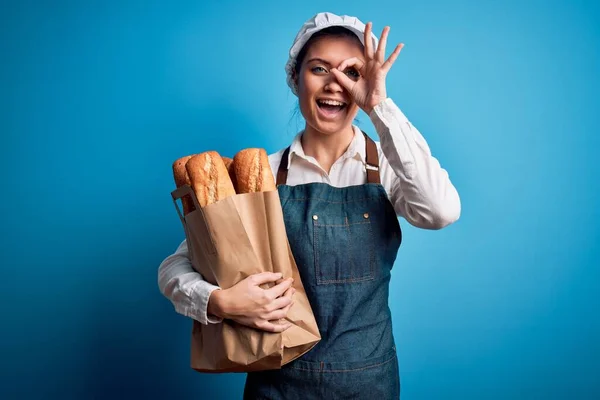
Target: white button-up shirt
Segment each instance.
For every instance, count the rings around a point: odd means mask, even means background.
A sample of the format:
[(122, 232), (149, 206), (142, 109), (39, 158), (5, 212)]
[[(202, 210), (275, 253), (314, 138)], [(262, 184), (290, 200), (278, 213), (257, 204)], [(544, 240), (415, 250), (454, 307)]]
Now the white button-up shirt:
[[(379, 157), (381, 182), (398, 216), (402, 217), (412, 225), (426, 229), (440, 229), (458, 220), (461, 211), (460, 198), (447, 173), (432, 154), (424, 138), (389, 97), (374, 108), (369, 116), (380, 139), (376, 141)], [(194, 319), (204, 324), (221, 322), (221, 319), (207, 314), (208, 299), (213, 291), (220, 288), (205, 281), (201, 275), (194, 270), (189, 259), (185, 238), (174, 253), (165, 258), (158, 268), (158, 284), (161, 291), (174, 305), (176, 312)], [(366, 158), (365, 139), (358, 127), (354, 126), (355, 137), (344, 154), (333, 164), (328, 174), (314, 158), (305, 154), (300, 141), (302, 132), (298, 133), (290, 146), (287, 183), (292, 186), (306, 183), (321, 182), (337, 187), (344, 187), (366, 183), (365, 162)], [(276, 176), (284, 149), (269, 156), (271, 170)]]

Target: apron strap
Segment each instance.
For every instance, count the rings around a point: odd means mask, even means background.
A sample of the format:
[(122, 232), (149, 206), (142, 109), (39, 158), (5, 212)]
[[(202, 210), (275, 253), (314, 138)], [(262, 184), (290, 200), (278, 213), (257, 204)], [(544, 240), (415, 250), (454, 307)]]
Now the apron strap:
[(288, 169), (288, 162), (290, 147), (288, 146), (285, 150), (282, 156), (281, 160), (277, 174), (276, 181), (276, 186), (283, 185), (285, 185), (287, 181)]
[(362, 132), (365, 137), (366, 145), (366, 159), (365, 166), (367, 174), (367, 183), (381, 184), (379, 169), (379, 158), (377, 148), (375, 143), (363, 130)]
[[(371, 183), (380, 184), (379, 163), (379, 158), (377, 148), (375, 143), (363, 130), (362, 132), (365, 138), (366, 146), (366, 159), (365, 166), (367, 174), (367, 183)], [(287, 181), (288, 169), (288, 162), (290, 147), (287, 147), (284, 152), (278, 169), (276, 180), (276, 186), (285, 185)]]

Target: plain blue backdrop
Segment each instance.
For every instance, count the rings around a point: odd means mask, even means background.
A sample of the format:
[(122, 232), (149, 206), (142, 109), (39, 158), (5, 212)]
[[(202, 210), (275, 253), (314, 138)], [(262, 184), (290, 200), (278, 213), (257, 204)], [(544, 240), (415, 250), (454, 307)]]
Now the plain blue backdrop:
[[(230, 156), (243, 147), (264, 147), (270, 154), (286, 146), (304, 123), (295, 111), (297, 102), (285, 84), (284, 66), (289, 48), (301, 24), (320, 10), (372, 20), (378, 36), (384, 25), (391, 25), (388, 54), (396, 43), (406, 43), (388, 78), (388, 93), (421, 132), (460, 193), (463, 211), (459, 222), (441, 231), (419, 230), (400, 220), (405, 236), (393, 274), (391, 303), (401, 371), (403, 399), (600, 399), (600, 228), (600, 171), (597, 161), (600, 145), (600, 5), (594, 0), (458, 1), (299, 1), (294, 2), (110, 1), (3, 2), (0, 11), (0, 113), (2, 190), (1, 360), (0, 399), (99, 399), (136, 398), (240, 399), (244, 374), (206, 375), (189, 369), (190, 320), (178, 314), (157, 289), (157, 266), (183, 240), (183, 231), (169, 194), (174, 187), (170, 163), (180, 156), (212, 149)], [(372, 135), (377, 135), (366, 114), (359, 114), (359, 126)]]

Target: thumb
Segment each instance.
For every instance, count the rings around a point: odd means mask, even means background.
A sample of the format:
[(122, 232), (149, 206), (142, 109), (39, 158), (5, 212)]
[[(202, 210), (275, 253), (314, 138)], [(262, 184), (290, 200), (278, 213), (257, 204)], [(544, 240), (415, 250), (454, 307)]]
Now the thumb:
[(351, 92), (356, 82), (349, 78), (348, 76), (337, 69), (332, 67), (331, 71), (334, 75), (339, 83), (347, 90)]

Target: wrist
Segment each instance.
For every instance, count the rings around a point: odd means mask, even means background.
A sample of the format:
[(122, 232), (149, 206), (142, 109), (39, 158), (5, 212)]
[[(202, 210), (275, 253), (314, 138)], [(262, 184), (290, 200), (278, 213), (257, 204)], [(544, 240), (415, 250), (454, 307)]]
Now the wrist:
[(227, 300), (227, 296), (225, 290), (219, 289), (215, 289), (210, 295), (208, 300), (207, 309), (207, 313), (215, 316), (221, 318), (227, 318), (228, 312)]
[(372, 113), (375, 108), (379, 106), (387, 100), (387, 97), (382, 97), (378, 99), (371, 103), (366, 105), (363, 109), (368, 116), (371, 116)]

